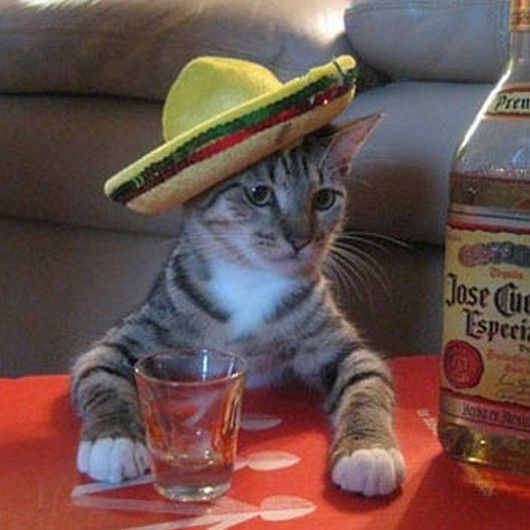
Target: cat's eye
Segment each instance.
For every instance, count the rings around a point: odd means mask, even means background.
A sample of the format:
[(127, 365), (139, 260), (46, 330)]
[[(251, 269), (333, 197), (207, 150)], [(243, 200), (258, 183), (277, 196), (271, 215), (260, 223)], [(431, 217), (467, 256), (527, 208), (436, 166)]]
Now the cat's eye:
[(250, 201), (257, 206), (264, 206), (271, 205), (274, 201), (274, 194), (272, 189), (268, 186), (263, 185), (259, 185), (246, 190), (247, 196)]
[(323, 211), (330, 209), (335, 203), (337, 197), (337, 193), (335, 190), (329, 189), (324, 188), (316, 192), (313, 198), (313, 202), (314, 208), (318, 210)]

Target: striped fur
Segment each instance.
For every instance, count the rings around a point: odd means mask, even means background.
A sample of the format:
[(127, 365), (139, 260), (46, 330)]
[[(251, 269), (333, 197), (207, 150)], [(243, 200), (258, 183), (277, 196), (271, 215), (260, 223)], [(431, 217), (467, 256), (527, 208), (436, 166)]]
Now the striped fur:
[[(393, 393), (391, 376), (382, 360), (365, 346), (354, 327), (342, 317), (332, 298), (329, 281), (321, 271), (343, 220), (345, 190), (343, 178), (355, 150), (374, 123), (362, 124), (330, 140), (312, 136), (291, 152), (275, 154), (185, 205), (185, 222), (177, 246), (163, 267), (145, 302), (113, 328), (75, 363), (72, 374), (72, 394), (83, 421), (78, 467), (99, 479), (116, 480), (131, 476), (130, 465), (121, 476), (110, 456), (108, 464), (97, 463), (97, 471), (93, 472), (96, 449), (122, 438), (142, 443), (144, 438), (132, 372), (135, 361), (148, 352), (170, 347), (208, 346), (240, 353), (249, 361), (249, 385), (273, 384), (296, 378), (325, 393), (325, 406), (335, 432), (330, 454), (333, 481), (343, 487), (368, 494), (387, 493), (398, 485), (403, 469), (394, 470), (393, 480), (384, 478), (397, 447), (392, 428)], [(361, 486), (352, 485), (351, 473), (366, 474), (367, 465), (375, 469), (379, 476), (355, 479)], [(253, 193), (266, 204), (257, 205)], [(387, 462), (378, 472), (379, 460)], [(115, 471), (105, 474), (105, 465)], [(354, 454), (360, 465), (350, 461)], [(139, 464), (136, 473), (144, 472)]]

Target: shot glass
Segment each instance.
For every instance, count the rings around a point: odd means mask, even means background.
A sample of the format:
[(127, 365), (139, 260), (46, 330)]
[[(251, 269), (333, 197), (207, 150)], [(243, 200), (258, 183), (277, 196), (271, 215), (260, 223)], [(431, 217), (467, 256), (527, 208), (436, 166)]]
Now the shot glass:
[(246, 364), (243, 359), (235, 355), (207, 349), (182, 349), (154, 354), (139, 361), (134, 368), (141, 409), (146, 429), (147, 441), (156, 490), (166, 498), (183, 501), (204, 501), (218, 497), (230, 488), (235, 460)]

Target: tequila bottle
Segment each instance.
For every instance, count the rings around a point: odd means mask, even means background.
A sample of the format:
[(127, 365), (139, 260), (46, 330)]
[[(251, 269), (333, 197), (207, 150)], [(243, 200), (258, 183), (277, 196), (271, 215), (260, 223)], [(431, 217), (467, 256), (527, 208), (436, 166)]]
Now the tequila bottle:
[(450, 202), (447, 222), (444, 299), (443, 351), (442, 356), (439, 437), (444, 448), (453, 457), (466, 462), (481, 463), (530, 474), (530, 0), (512, 0), (510, 11), (510, 50), (509, 59), (501, 78), (486, 100), (457, 149), (450, 178)]

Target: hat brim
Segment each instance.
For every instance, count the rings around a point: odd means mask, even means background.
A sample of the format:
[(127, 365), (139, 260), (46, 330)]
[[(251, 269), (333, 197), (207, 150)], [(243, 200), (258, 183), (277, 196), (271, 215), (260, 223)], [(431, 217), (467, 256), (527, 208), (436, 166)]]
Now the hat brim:
[(112, 199), (125, 205), (135, 211), (143, 213), (159, 213), (188, 200), (263, 158), (294, 143), (297, 139), (325, 125), (344, 110), (353, 97), (357, 72), (355, 62), (351, 56), (341, 56), (331, 63), (312, 69), (304, 76), (293, 79), (278, 89), (246, 102), (205, 122), (161, 145), (109, 179), (105, 185), (105, 193)]

